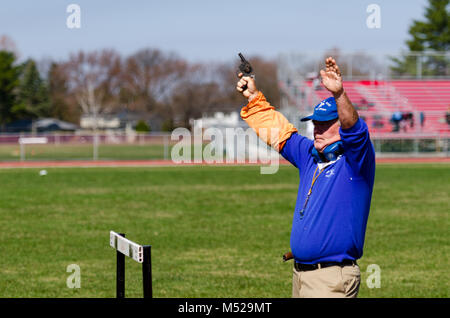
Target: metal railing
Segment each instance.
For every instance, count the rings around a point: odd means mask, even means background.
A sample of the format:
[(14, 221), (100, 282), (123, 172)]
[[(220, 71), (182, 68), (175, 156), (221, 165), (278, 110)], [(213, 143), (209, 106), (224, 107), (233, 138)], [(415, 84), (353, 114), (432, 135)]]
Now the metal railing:
[[(58, 133), (41, 133), (33, 134), (29, 133), (15, 134), (0, 134), (0, 161), (50, 160), (166, 160), (170, 159), (170, 149), (176, 141), (172, 141), (170, 133), (127, 134), (123, 132), (95, 133), (78, 133), (74, 134)], [(39, 139), (39, 143), (33, 142)], [(45, 138), (45, 142), (41, 141)]]

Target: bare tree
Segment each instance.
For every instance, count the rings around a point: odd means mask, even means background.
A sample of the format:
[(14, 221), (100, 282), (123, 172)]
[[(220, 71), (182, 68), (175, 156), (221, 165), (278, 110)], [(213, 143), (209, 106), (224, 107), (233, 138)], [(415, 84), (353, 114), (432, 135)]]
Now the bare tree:
[(6, 51), (11, 52), (13, 53), (16, 59), (19, 59), (19, 52), (15, 43), (11, 38), (5, 35), (1, 35), (0, 38), (0, 51), (2, 50)]
[[(175, 120), (175, 126), (179, 126), (190, 127), (190, 119), (197, 118), (205, 114), (211, 114), (215, 112), (222, 112), (239, 111), (245, 102), (235, 89), (236, 83), (238, 79), (238, 60), (232, 63), (212, 64), (214, 63), (202, 64), (193, 64), (189, 66), (183, 77), (179, 78), (178, 84), (174, 87), (170, 102), (165, 108), (165, 112), (168, 117)], [(276, 63), (270, 60), (265, 60), (258, 57), (251, 57), (249, 59), (254, 69), (258, 82), (258, 86), (264, 93), (267, 98), (275, 104), (279, 104), (280, 95), (278, 85)]]
[(98, 129), (98, 117), (101, 115), (111, 113), (114, 109), (118, 107), (121, 82), (120, 76), (122, 67), (120, 55), (112, 50), (103, 50), (88, 53), (80, 52), (74, 55), (71, 55), (69, 60), (64, 66), (67, 74), (68, 84), (68, 91), (73, 94), (84, 115), (89, 116), (93, 119), (94, 130)]
[(194, 64), (189, 66), (185, 75), (174, 88), (170, 99), (170, 103), (166, 106), (165, 112), (169, 118), (174, 120), (176, 126), (190, 127), (190, 119), (201, 117), (205, 113), (213, 111), (223, 110), (224, 97), (221, 93), (220, 83), (211, 76), (211, 69), (209, 65)]
[(64, 63), (58, 63), (54, 62), (50, 67), (48, 73), (48, 82), (52, 116), (74, 123), (78, 124), (80, 118), (81, 110), (77, 103), (74, 95), (69, 93), (68, 86), (69, 78), (68, 80), (67, 68)]
[(67, 89), (69, 94), (73, 95), (82, 111), (83, 115), (90, 117), (92, 121), (94, 134), (93, 145), (93, 159), (98, 160), (98, 126), (99, 116), (110, 113), (118, 107), (121, 83), (121, 76), (122, 63), (120, 55), (116, 52), (112, 50), (103, 50), (88, 53), (80, 52), (71, 55), (68, 62), (63, 65), (67, 78)]
[(132, 55), (126, 59), (123, 74), (123, 84), (121, 96), (122, 101), (132, 110), (143, 110), (149, 112), (153, 112), (157, 109), (159, 105), (167, 103), (176, 86), (186, 73), (189, 64), (174, 54), (169, 54), (153, 49), (144, 49)]

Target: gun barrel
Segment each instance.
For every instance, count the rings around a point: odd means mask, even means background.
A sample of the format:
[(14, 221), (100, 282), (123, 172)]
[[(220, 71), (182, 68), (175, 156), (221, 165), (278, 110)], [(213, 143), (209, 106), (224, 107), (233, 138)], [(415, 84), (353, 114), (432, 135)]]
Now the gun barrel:
[(243, 55), (241, 54), (243, 53), (240, 53), (238, 54), (242, 62), (247, 62)]

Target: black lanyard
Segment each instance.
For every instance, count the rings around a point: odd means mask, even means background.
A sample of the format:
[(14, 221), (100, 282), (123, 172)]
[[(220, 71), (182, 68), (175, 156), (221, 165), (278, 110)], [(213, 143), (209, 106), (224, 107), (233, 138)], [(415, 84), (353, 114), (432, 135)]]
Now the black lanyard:
[(316, 177), (316, 174), (318, 170), (319, 167), (317, 165), (315, 172), (314, 171), (312, 182), (306, 198), (306, 200), (303, 207), (300, 211), (300, 218), (302, 219), (304, 215), (304, 212), (309, 200), (310, 196), (312, 192), (312, 189), (317, 179), (323, 171), (325, 168), (325, 167), (321, 169), (318, 175)]

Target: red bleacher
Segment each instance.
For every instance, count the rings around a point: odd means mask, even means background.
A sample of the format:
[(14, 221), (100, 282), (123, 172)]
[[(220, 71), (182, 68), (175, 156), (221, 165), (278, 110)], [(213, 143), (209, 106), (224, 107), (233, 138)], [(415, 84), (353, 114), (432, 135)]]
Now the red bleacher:
[[(411, 127), (410, 122), (403, 121), (401, 130), (405, 132), (440, 133), (450, 134), (450, 127), (446, 122), (446, 114), (450, 109), (450, 80), (432, 80), (428, 81), (420, 80), (366, 81), (344, 81), (344, 87), (351, 101), (358, 109), (361, 116), (364, 117), (372, 132), (381, 133), (392, 131), (393, 125), (390, 121), (392, 114), (396, 112), (409, 113), (413, 113), (413, 126)], [(314, 90), (312, 81), (305, 82), (314, 94), (317, 101), (330, 97), (331, 95), (322, 85)], [(420, 115), (421, 111), (425, 117), (423, 127), (420, 126)]]

